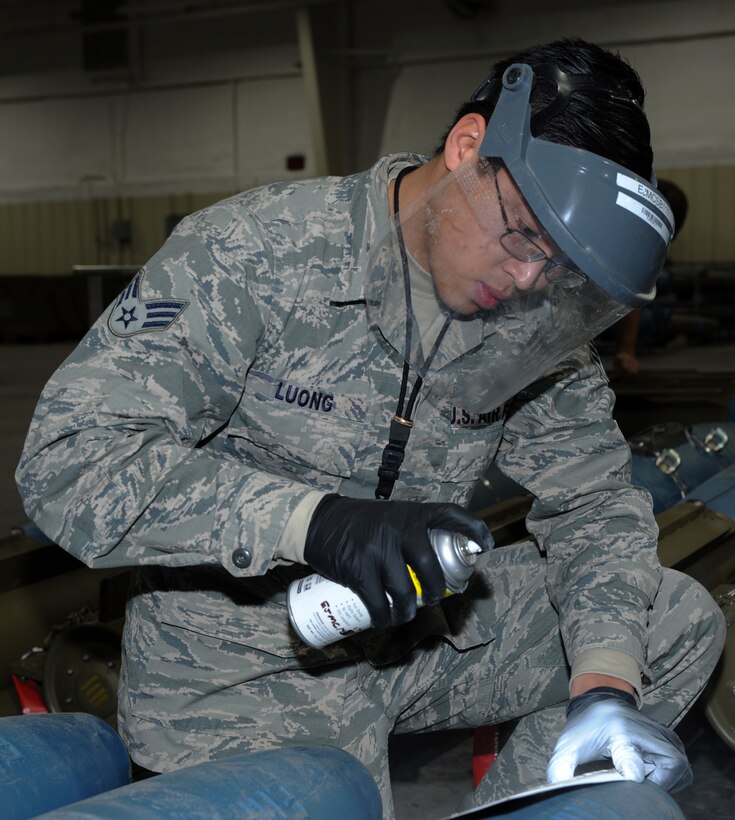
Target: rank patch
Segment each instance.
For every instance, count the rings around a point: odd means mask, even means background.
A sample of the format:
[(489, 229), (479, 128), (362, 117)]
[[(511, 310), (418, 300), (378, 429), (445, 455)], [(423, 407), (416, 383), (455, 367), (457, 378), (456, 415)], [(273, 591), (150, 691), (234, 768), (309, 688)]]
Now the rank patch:
[(110, 312), (108, 319), (108, 326), (111, 332), (121, 338), (149, 331), (166, 331), (190, 303), (186, 300), (169, 298), (165, 299), (142, 300), (144, 274), (141, 270), (121, 294)]

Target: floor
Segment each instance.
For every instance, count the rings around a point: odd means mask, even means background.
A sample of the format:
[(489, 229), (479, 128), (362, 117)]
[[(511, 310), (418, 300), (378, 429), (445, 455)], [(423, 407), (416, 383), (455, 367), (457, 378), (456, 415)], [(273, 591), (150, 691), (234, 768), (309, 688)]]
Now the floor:
[[(456, 811), (465, 793), (472, 789), (472, 733), (467, 730), (426, 735), (397, 737), (391, 743), (391, 765), (393, 773), (397, 820), (439, 820)], [(27, 520), (14, 485), (13, 474), (37, 397), (45, 381), (74, 346), (61, 343), (33, 345), (0, 345), (0, 537)], [(695, 774), (695, 784), (675, 798), (689, 820), (733, 820), (735, 816), (735, 754), (710, 728), (702, 716), (695, 711), (684, 728), (688, 750)], [(642, 369), (696, 369), (712, 371), (735, 370), (735, 359), (731, 345), (700, 350), (687, 348), (642, 359)]]

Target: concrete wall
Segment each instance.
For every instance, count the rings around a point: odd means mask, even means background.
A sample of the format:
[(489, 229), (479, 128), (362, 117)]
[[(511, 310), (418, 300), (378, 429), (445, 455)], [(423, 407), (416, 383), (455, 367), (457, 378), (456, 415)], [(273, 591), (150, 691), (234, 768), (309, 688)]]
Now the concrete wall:
[(396, 49), (398, 71), (393, 84), (381, 149), (390, 150), (416, 143), (417, 136), (424, 133), (419, 149), (430, 150), (457, 103), (467, 96), (488, 72), (492, 63), (530, 44), (564, 36), (580, 36), (620, 52), (639, 71), (648, 93), (646, 105), (659, 167), (735, 164), (735, 4), (718, 0), (669, 2), (578, 4), (573, 9), (558, 8), (525, 15), (522, 27), (516, 13), (439, 31), (421, 28), (402, 33)]
[(533, 43), (547, 41), (563, 35), (580, 36), (620, 52), (640, 73), (647, 92), (646, 108), (651, 125), (656, 173), (679, 184), (691, 200), (687, 221), (671, 250), (675, 261), (727, 262), (735, 260), (735, 4), (716, 0), (670, 2), (562, 4), (524, 15), (522, 27), (517, 14), (509, 9), (497, 18), (445, 26), (443, 30), (416, 28), (402, 32), (397, 45), (379, 153), (410, 149), (431, 153), (458, 104), (466, 98), (489, 71), (493, 62)]
[(37, 77), (32, 84), (27, 78), (19, 94), (18, 79), (0, 81), (0, 116), (4, 125), (0, 138), (0, 202), (63, 198), (186, 193), (248, 187), (285, 176), (287, 156), (302, 153), (307, 163), (300, 176), (309, 175), (313, 156), (306, 119), (301, 73), (295, 68), (299, 54), (295, 48), (245, 55), (237, 61), (232, 54), (216, 60), (202, 60), (201, 71), (191, 77), (194, 65), (184, 67), (168, 64), (137, 89), (85, 88), (93, 80), (72, 74), (62, 78)]
[[(313, 176), (318, 168), (310, 102), (293, 7), (272, 19), (266, 15), (203, 20), (195, 26), (176, 19), (147, 28), (128, 72), (97, 73), (81, 70), (78, 41), (62, 26), (45, 33), (37, 71), (21, 36), (0, 63), (0, 274), (67, 274), (74, 264), (141, 264), (165, 238), (167, 221), (230, 194), (271, 180)], [(335, 172), (358, 171), (386, 150), (431, 150), (459, 101), (470, 93), (495, 60), (527, 45), (565, 35), (580, 35), (622, 52), (640, 72), (647, 88), (658, 174), (682, 183), (691, 199), (690, 220), (675, 247), (677, 260), (722, 261), (735, 259), (735, 179), (735, 4), (721, 0), (689, 0), (631, 3), (608, 0), (526, 0), (522, 17), (511, 2), (468, 4), (421, 0), (348, 0), (312, 6), (313, 40), (321, 60), (321, 80), (327, 137), (340, 140), (328, 166)], [(303, 155), (303, 169), (288, 170), (287, 157)]]

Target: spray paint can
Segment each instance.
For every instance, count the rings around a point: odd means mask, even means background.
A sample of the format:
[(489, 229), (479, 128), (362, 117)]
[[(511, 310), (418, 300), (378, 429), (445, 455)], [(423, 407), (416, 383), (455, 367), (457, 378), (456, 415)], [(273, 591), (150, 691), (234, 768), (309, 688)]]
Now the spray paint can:
[[(289, 616), (292, 626), (303, 642), (314, 648), (319, 649), (353, 634), (371, 628), (371, 621), (368, 611), (359, 596), (348, 588), (315, 573), (291, 583), (288, 589), (287, 598)], [(442, 568), (446, 582), (445, 595), (462, 592), (466, 589), (478, 556), (483, 551), (482, 547), (461, 533), (430, 529), (429, 536), (432, 546)], [(409, 565), (408, 570), (416, 589), (418, 606), (422, 606), (422, 590), (418, 579)]]

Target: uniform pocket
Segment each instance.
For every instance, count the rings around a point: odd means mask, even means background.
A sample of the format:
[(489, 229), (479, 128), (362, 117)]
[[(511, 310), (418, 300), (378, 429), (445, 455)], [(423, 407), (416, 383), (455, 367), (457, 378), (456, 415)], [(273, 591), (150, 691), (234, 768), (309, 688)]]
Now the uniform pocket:
[(235, 439), (239, 447), (245, 449), (249, 460), (272, 470), (274, 459), (280, 462), (284, 471), (302, 477), (313, 470), (335, 477), (346, 478), (351, 476), (364, 428), (366, 413), (366, 403), (358, 382), (356, 392), (350, 395), (338, 394), (311, 386), (274, 379), (261, 373), (250, 373), (248, 377), (244, 394), (236, 416), (232, 419), (227, 432), (231, 439)]
[(481, 427), (451, 427), (447, 437), (447, 454), (442, 481), (454, 484), (473, 484), (484, 474), (499, 448), (503, 430), (502, 421)]
[[(238, 623), (232, 615), (210, 600), (204, 603), (189, 599), (168, 608), (159, 627), (158, 638), (139, 676), (140, 682), (130, 701), (130, 711), (136, 718), (182, 733), (176, 745), (178, 751), (190, 749), (192, 735), (209, 736), (211, 740), (199, 739), (194, 745), (217, 747), (222, 739), (228, 744), (248, 746), (249, 741), (273, 744), (287, 735), (293, 741), (306, 742), (310, 729), (313, 743), (318, 729), (323, 742), (333, 742), (331, 721), (322, 706), (330, 695), (341, 701), (341, 670), (348, 658), (307, 649), (288, 634), (285, 612), (279, 613), (280, 606), (269, 604), (258, 607), (258, 618), (243, 617)], [(170, 737), (164, 734), (157, 742), (167, 743)], [(217, 615), (225, 611), (224, 619), (217, 622)]]
[(281, 659), (288, 666), (305, 667), (338, 662), (354, 656), (357, 650), (348, 646), (337, 645), (321, 650), (312, 649), (302, 642), (290, 624), (285, 599), (285, 590), (290, 578), (288, 571), (283, 574), (276, 570), (268, 575), (235, 583), (212, 574), (205, 583), (196, 573), (184, 573), (191, 582), (170, 596), (161, 618), (163, 623), (182, 629), (200, 638), (212, 648), (219, 646), (221, 650), (236, 654), (252, 650)]

